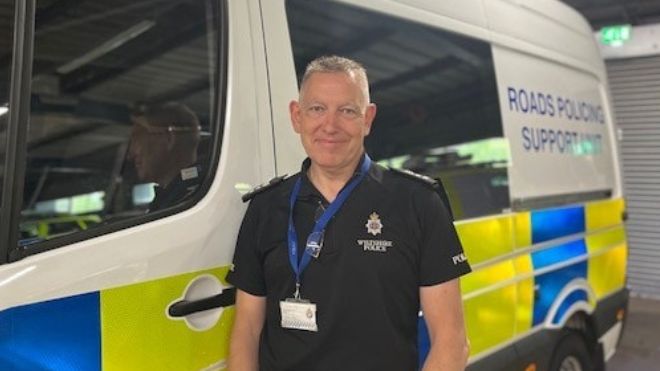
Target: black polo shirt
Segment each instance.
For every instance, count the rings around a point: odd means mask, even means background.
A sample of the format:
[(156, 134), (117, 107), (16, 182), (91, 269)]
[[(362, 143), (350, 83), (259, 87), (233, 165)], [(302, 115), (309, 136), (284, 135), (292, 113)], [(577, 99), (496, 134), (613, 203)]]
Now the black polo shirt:
[(453, 279), (470, 271), (468, 263), (462, 259), (462, 249), (449, 215), (442, 201), (431, 185), (373, 164), (364, 180), (357, 186), (326, 228), (322, 252), (318, 258), (312, 260), (302, 276), (301, 296), (317, 305), (318, 333), (281, 328), (279, 302), (294, 295), (295, 279), (287, 253), (287, 233), (290, 195), (296, 179), (302, 175), (302, 185), (293, 213), (300, 249), (313, 227), (314, 220), (328, 203), (305, 175), (310, 161), (306, 160), (300, 173), (255, 196), (249, 205), (239, 233), (232, 270), (226, 279), (238, 288), (253, 295), (266, 297), (266, 319), (260, 341), (259, 361), (261, 370), (286, 370), (401, 371), (417, 369), (417, 326), (419, 307), (419, 287), (434, 285)]

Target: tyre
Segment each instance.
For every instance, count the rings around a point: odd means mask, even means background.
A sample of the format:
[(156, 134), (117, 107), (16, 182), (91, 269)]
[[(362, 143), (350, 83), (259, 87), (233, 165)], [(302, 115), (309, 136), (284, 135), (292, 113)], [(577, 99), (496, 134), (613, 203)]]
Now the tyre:
[(579, 332), (567, 330), (563, 333), (558, 344), (555, 349), (551, 360), (550, 371), (590, 371), (594, 370), (594, 363), (584, 338)]

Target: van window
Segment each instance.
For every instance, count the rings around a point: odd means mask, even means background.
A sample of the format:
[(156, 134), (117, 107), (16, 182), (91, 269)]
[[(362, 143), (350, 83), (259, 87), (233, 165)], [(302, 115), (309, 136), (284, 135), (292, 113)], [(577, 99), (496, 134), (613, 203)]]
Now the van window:
[(490, 45), (481, 41), (402, 19), (342, 4), (299, 0), (287, 0), (287, 11), (294, 58), (299, 81), (308, 62), (321, 55), (336, 54), (357, 60), (366, 67), (370, 81), (371, 99), (379, 108), (371, 133), (367, 140), (367, 150), (373, 159), (391, 167), (407, 169), (440, 179), (446, 188), (455, 218), (462, 219), (497, 213), (510, 207), (507, 167), (509, 158), (508, 144), (503, 135), (493, 62)]
[(212, 138), (220, 132), (214, 121), (218, 64), (218, 2), (206, 0), (173, 1), (123, 0), (108, 2), (59, 2), (37, 0), (32, 85), (31, 110), (19, 244), (24, 248), (49, 240), (54, 240), (129, 219), (138, 223), (168, 212), (163, 212), (198, 196), (201, 183), (208, 171)]
[(7, 141), (8, 108), (9, 104), (10, 80), (10, 71), (13, 53), (13, 46), (14, 0), (0, 0), (0, 210), (2, 210), (2, 196), (5, 168), (5, 161)]

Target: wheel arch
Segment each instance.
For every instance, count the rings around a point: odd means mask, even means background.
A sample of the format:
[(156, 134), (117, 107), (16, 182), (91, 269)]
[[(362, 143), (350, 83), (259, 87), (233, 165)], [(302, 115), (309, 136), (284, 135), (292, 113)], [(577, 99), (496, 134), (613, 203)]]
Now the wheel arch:
[(596, 305), (596, 296), (594, 290), (586, 279), (582, 278), (576, 278), (565, 285), (553, 302), (544, 321), (544, 327), (551, 329), (560, 329), (565, 327), (569, 320), (579, 313), (584, 313), (584, 315), (589, 316), (594, 312)]
[[(595, 292), (589, 284), (587, 280), (580, 278), (568, 282), (557, 296), (549, 311), (544, 324), (546, 328), (552, 329), (556, 329), (563, 332), (573, 332), (577, 333), (582, 337), (593, 362), (594, 370), (599, 371), (604, 370), (605, 367), (602, 347), (598, 340), (596, 321), (593, 315), (595, 311), (597, 303)], [(584, 299), (574, 299), (578, 297), (583, 296)]]

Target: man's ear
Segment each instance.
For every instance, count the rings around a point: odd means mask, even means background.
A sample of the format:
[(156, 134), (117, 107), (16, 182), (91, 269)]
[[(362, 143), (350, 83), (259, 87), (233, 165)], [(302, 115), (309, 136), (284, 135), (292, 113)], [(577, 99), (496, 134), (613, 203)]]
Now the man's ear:
[(293, 128), (296, 133), (300, 134), (301, 130), (300, 125), (300, 118), (301, 114), (300, 105), (298, 101), (294, 100), (292, 100), (289, 105), (290, 118), (292, 125)]
[(376, 105), (374, 103), (370, 103), (369, 105), (368, 103), (365, 113), (365, 136), (369, 135), (371, 130), (372, 125), (376, 115), (377, 109)]

